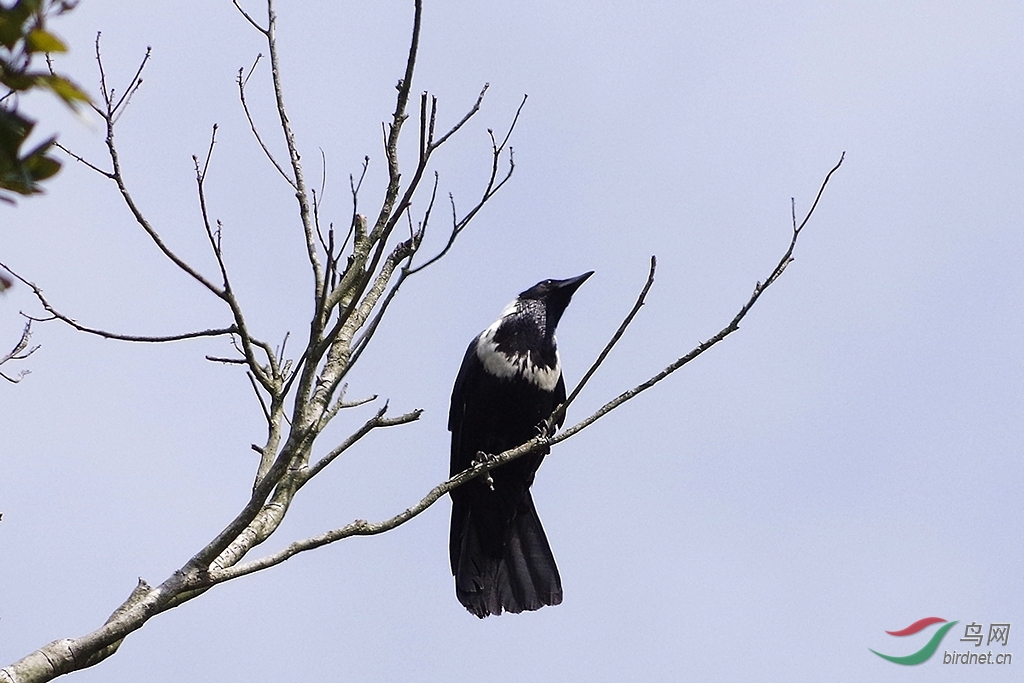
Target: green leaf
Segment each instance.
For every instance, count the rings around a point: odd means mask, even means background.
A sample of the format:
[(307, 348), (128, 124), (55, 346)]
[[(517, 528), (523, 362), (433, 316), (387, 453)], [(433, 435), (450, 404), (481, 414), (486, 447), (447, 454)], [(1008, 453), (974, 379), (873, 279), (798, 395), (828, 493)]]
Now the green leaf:
[(61, 163), (57, 159), (47, 155), (57, 138), (51, 138), (38, 145), (24, 156), (20, 155), (20, 148), (32, 131), (33, 123), (16, 112), (0, 108), (0, 190), (5, 190), (24, 195), (38, 194), (43, 191), (37, 182), (52, 177), (61, 169)]
[(40, 28), (35, 28), (26, 35), (26, 42), (29, 52), (42, 52), (46, 53), (61, 52), (67, 52), (67, 46), (55, 35)]
[(0, 75), (0, 82), (11, 90), (19, 92), (25, 91), (30, 89), (37, 84), (37, 80), (35, 76), (19, 71), (5, 68)]
[(11, 50), (22, 37), (23, 34), (21, 25), (14, 21), (8, 16), (8, 12), (4, 11), (0, 16), (0, 42), (6, 49)]
[(44, 155), (56, 141), (56, 137), (55, 136), (37, 145), (29, 152), (24, 155), (23, 163), (29, 161), (31, 158)]
[(0, 173), (0, 189), (7, 190), (24, 195), (38, 194), (42, 190), (33, 183), (25, 168), (20, 165), (18, 168), (5, 172)]
[(36, 77), (37, 83), (49, 89), (62, 99), (65, 103), (74, 108), (80, 103), (87, 103), (91, 101), (88, 95), (68, 79), (64, 77), (51, 74)]
[(0, 163), (6, 162), (8, 158), (17, 159), (18, 151), (25, 140), (30, 134), (34, 126), (34, 122), (15, 111), (0, 107)]
[(32, 14), (31, 8), (20, 2), (9, 8), (0, 9), (0, 42), (9, 49), (13, 48), (16, 43), (23, 38), (25, 31), (24, 24)]
[(24, 165), (33, 181), (41, 181), (53, 176), (61, 169), (61, 162), (53, 157), (40, 154), (29, 157), (26, 161)]

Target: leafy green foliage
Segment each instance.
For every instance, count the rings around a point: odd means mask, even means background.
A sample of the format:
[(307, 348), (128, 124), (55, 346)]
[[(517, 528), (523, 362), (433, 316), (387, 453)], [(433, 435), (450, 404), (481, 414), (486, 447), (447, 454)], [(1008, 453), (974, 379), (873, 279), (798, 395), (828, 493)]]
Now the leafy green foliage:
[(42, 189), (39, 183), (55, 175), (60, 169), (60, 161), (49, 155), (56, 138), (51, 138), (26, 152), (22, 150), (35, 125), (34, 121), (18, 111), (17, 94), (35, 90), (50, 91), (71, 108), (90, 101), (87, 95), (70, 80), (49, 70), (32, 70), (33, 58), (39, 55), (68, 51), (64, 41), (46, 29), (46, 21), (49, 17), (62, 14), (73, 8), (76, 3), (68, 0), (19, 0), (11, 5), (0, 4), (0, 84), (8, 90), (0, 99), (0, 201), (12, 202), (7, 192), (28, 195), (40, 193)]

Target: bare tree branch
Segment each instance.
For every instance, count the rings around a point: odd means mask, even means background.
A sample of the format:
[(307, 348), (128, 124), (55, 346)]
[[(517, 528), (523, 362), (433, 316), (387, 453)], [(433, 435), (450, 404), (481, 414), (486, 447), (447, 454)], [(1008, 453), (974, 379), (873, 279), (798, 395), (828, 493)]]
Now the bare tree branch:
[(54, 146), (60, 149), (71, 157), (94, 171), (107, 178), (112, 180), (114, 177), (111, 172), (106, 171), (73, 152), (68, 148), (58, 142), (54, 142)]
[(222, 291), (228, 296), (231, 289), (227, 269), (223, 257), (221, 245), (222, 232), (219, 222), (216, 231), (212, 228), (207, 208), (205, 188), (205, 182), (216, 141), (218, 126), (213, 124), (209, 147), (201, 170), (196, 154), (192, 156), (195, 168), (195, 175), (202, 222), (207, 237), (221, 273), (222, 281)]
[(656, 257), (652, 255), (648, 277), (633, 307), (618, 328), (597, 358), (564, 402), (556, 408), (546, 422), (547, 428), (546, 433), (553, 433), (553, 425), (560, 424), (569, 406), (576, 398), (589, 380), (603, 363), (614, 346), (619, 340), (636, 315), (644, 304), (647, 295), (654, 283), (654, 278), (657, 264)]
[(259, 32), (265, 35), (268, 33), (268, 30), (263, 28), (255, 21), (253, 17), (246, 12), (239, 4), (238, 0), (232, 0), (233, 4), (246, 20)]
[[(130, 102), (131, 98), (139, 88), (143, 81), (141, 77), (142, 72), (151, 56), (152, 48), (148, 46), (145, 54), (135, 74), (119, 100), (110, 109), (110, 115), (116, 120), (119, 116), (121, 111), (125, 109)], [(97, 38), (97, 47), (98, 45), (98, 36)]]
[[(116, 121), (117, 108), (127, 101), (123, 98), (115, 104), (112, 100), (114, 92), (107, 89), (106, 78), (100, 47), (100, 36), (98, 32), (95, 45), (96, 60), (99, 69), (105, 109), (94, 107), (106, 123), (106, 145), (112, 164), (111, 175), (132, 215), (162, 253), (183, 271), (218, 297), (223, 297), (223, 291), (211, 283), (206, 278), (169, 248), (155, 229), (145, 217), (130, 193), (125, 182), (114, 137), (114, 128)], [(150, 50), (148, 50), (139, 67), (135, 80), (138, 79), (150, 55)]]
[[(249, 109), (245, 94), (245, 87), (263, 55), (260, 52), (257, 56), (248, 74), (243, 78), (243, 69), (239, 69), (237, 80), (240, 101), (254, 137), (268, 159), (277, 171), (292, 188), (296, 190), (296, 182), (288, 175), (269, 150), (259, 133), (254, 120)], [(243, 11), (242, 14), (249, 18)], [(238, 7), (237, 1), (234, 6)], [(258, 30), (263, 31), (257, 27)]]
[(235, 365), (247, 365), (245, 358), (231, 358), (208, 355), (206, 355), (205, 359), (212, 362)]
[[(31, 336), (31, 329), (32, 321), (28, 319), (18, 341), (11, 351), (0, 357), (0, 366), (12, 361), (17, 361), (26, 359), (39, 349), (39, 345), (29, 347)], [(30, 371), (26, 369), (22, 369), (18, 374), (13, 376), (0, 372), (0, 377), (11, 383), (19, 383)]]
[(324, 277), (317, 250), (316, 238), (311, 219), (309, 196), (304, 177), (300, 154), (285, 106), (276, 38), (276, 14), (273, 8), (273, 0), (267, 0), (268, 25), (264, 33), (267, 40), (271, 65), (271, 75), (275, 99), (281, 127), (285, 140), (292, 169), (293, 186), (299, 207), (300, 219), (304, 230), (308, 257), (314, 276), (316, 297), (321, 298), (324, 285)]
[(54, 308), (44, 295), (40, 287), (20, 275), (1, 262), (0, 267), (31, 289), (43, 308), (51, 315), (47, 318), (41, 318), (22, 313), (31, 322), (46, 322), (52, 320), (58, 320), (81, 332), (110, 339), (133, 342), (148, 343), (159, 343), (179, 341), (202, 337), (210, 337), (237, 334), (238, 330), (234, 325), (224, 328), (215, 328), (199, 331), (160, 336), (150, 335), (132, 335), (113, 332), (83, 325)]
[(712, 347), (740, 328), (739, 325), (769, 286), (779, 278), (793, 259), (793, 255), (799, 236), (813, 214), (824, 191), (832, 176), (842, 164), (845, 157), (844, 151), (839, 160), (825, 177), (810, 208), (799, 226), (794, 223), (790, 242), (787, 249), (775, 267), (764, 281), (756, 284), (751, 296), (726, 327), (646, 381), (621, 394), (607, 403), (588, 417), (551, 438), (548, 443), (553, 445), (569, 438), (627, 401), (656, 384)]
[[(501, 156), (517, 123), (528, 96), (524, 95), (507, 133), (500, 144), (496, 142), (492, 130), (488, 130), (492, 143), (492, 164), (490, 176), (480, 199), (460, 220), (457, 216), (454, 199), (450, 194), (452, 213), (452, 229), (447, 242), (440, 252), (422, 264), (410, 269), (410, 275), (425, 269), (438, 261), (448, 254), (460, 234), (490, 199), (500, 190), (511, 177), (515, 169), (514, 158), (509, 147), (508, 170), (499, 182), (497, 178), (500, 167)], [(484, 91), (481, 91), (481, 99)]]
[(422, 415), (423, 410), (417, 409), (393, 418), (386, 418), (385, 414), (389, 405), (386, 403), (381, 409), (361, 427), (342, 443), (305, 470), (302, 476), (302, 484), (318, 474), (336, 458), (374, 429), (400, 425), (415, 421)]

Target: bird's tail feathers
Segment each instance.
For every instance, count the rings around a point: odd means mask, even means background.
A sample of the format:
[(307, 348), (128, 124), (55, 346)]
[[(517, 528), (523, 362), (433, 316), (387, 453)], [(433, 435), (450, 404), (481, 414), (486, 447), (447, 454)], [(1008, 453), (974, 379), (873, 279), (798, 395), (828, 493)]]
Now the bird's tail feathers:
[(466, 510), (461, 532), (461, 545), (457, 566), (452, 567), (455, 575), (457, 597), (470, 612), (481, 618), (504, 611), (515, 613), (539, 609), (544, 606), (561, 604), (562, 592), (560, 578), (554, 558), (530, 494), (527, 491), (510, 525), (501, 558), (488, 553), (482, 544), (470, 510)]

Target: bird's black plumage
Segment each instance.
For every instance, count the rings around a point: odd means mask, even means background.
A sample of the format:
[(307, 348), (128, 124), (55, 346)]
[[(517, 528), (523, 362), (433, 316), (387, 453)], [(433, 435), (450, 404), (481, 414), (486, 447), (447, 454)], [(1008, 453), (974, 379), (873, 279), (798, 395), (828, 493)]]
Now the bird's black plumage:
[[(521, 293), (492, 325), (474, 339), (467, 350), (453, 390), (448, 427), (452, 434), (450, 473), (454, 475), (470, 467), (480, 454), (495, 455), (524, 443), (538, 433), (538, 427), (566, 397), (554, 333), (558, 322), (576, 290), (593, 272), (565, 280), (546, 280)], [(557, 568), (529, 490), (547, 450), (525, 455), (490, 471), (491, 481), (479, 477), (450, 492), (453, 504), (450, 534), (450, 556), (458, 600), (472, 613), (481, 618), (504, 611), (516, 613), (562, 602), (562, 589)]]

